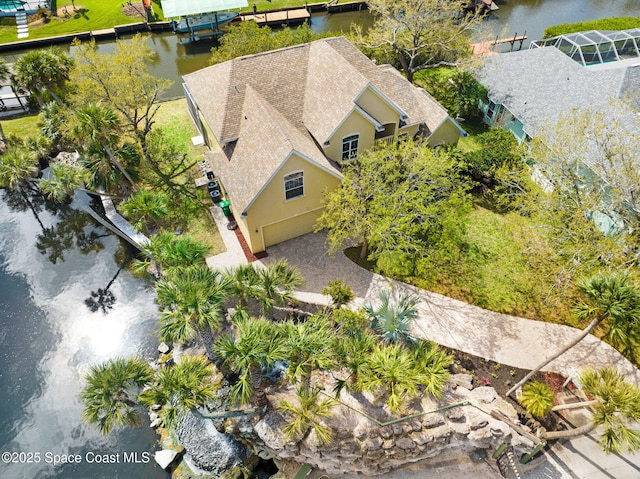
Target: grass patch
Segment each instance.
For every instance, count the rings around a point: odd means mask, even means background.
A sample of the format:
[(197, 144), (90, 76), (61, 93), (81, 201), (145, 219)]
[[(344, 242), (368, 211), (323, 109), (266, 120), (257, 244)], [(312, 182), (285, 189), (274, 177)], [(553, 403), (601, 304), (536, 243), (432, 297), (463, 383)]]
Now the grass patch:
[(546, 28), (542, 38), (550, 38), (560, 35), (586, 31), (593, 30), (626, 30), (640, 27), (640, 17), (612, 17), (591, 21), (557, 25)]
[(37, 136), (40, 130), (40, 115), (37, 114), (22, 116), (18, 118), (3, 120), (0, 123), (3, 132), (6, 137), (15, 136), (21, 139)]
[(477, 136), (490, 130), (490, 126), (480, 120), (477, 121), (469, 121), (461, 122), (460, 124), (464, 130), (468, 133), (468, 137), (461, 137), (458, 142), (458, 147), (464, 154), (472, 151), (479, 150), (481, 147), (477, 140)]
[[(192, 121), (187, 109), (186, 99), (182, 98), (161, 103), (155, 117), (156, 127), (161, 128), (167, 142), (177, 145), (192, 159), (199, 159), (205, 150), (204, 146), (194, 146), (191, 140), (192, 137), (197, 135), (198, 131)], [(188, 224), (184, 227), (184, 232), (200, 242), (211, 246), (210, 256), (226, 251), (224, 243), (213, 219), (208, 209), (211, 205), (208, 197), (202, 201), (202, 209), (198, 214), (189, 219)], [(193, 178), (200, 176), (199, 167), (194, 167), (190, 172)], [(184, 181), (193, 181), (187, 179)]]
[[(29, 39), (33, 39), (110, 28), (118, 25), (134, 23), (143, 21), (142, 17), (135, 18), (124, 14), (122, 5), (127, 3), (121, 0), (75, 0), (76, 7), (75, 11), (70, 0), (58, 0), (57, 5), (60, 16), (51, 17), (48, 10), (48, 19), (46, 23), (41, 20), (35, 23), (29, 22)], [(0, 43), (17, 41), (17, 32), (15, 22), (10, 25), (0, 26)], [(67, 15), (60, 13), (66, 7)]]

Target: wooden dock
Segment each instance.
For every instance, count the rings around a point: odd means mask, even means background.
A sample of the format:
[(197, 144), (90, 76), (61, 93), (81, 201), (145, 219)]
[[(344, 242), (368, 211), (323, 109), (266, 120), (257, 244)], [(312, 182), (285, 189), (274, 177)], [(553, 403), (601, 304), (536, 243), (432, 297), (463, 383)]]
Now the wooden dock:
[(491, 49), (496, 45), (509, 43), (511, 46), (509, 52), (513, 51), (516, 43), (519, 43), (518, 48), (519, 51), (522, 47), (523, 41), (527, 39), (526, 32), (524, 33), (526, 34), (518, 36), (517, 33), (512, 37), (504, 38), (500, 39), (496, 37), (496, 39), (491, 41), (483, 42), (472, 44), (472, 51), (474, 56), (486, 56), (495, 55), (499, 53), (494, 51)]
[(294, 9), (291, 9), (258, 13), (240, 14), (242, 21), (255, 21), (260, 26), (266, 25), (272, 27), (278, 27), (284, 25), (297, 25), (309, 20), (311, 15), (306, 8), (298, 8)]

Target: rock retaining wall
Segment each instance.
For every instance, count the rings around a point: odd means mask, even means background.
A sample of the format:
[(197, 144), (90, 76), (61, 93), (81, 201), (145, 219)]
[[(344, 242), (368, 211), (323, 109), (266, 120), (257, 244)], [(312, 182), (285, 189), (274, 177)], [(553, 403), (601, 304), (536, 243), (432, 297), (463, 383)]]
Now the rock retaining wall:
[[(333, 415), (324, 422), (334, 433), (334, 441), (327, 445), (321, 445), (312, 431), (298, 442), (286, 441), (281, 431), (286, 422), (277, 410), (270, 410), (261, 418), (239, 418), (227, 424), (227, 430), (251, 445), (254, 452), (264, 459), (287, 460), (303, 464), (308, 463), (332, 475), (361, 473), (366, 476), (384, 473), (417, 461), (428, 465), (430, 460), (436, 465), (444, 455), (450, 458), (452, 454), (469, 455), (473, 450), (484, 449), (489, 455), (503, 443), (513, 446), (516, 453), (530, 452), (535, 443), (523, 434), (511, 427), (505, 422), (492, 417), (491, 412), (496, 410), (511, 422), (518, 424), (518, 417), (514, 408), (489, 387), (471, 388), (471, 380), (465, 375), (456, 375), (452, 380), (443, 399), (438, 401), (428, 398), (422, 398), (411, 406), (408, 415), (426, 411), (437, 411), (390, 425), (381, 426), (344, 405), (336, 406)], [(355, 409), (364, 410), (382, 422), (394, 419), (383, 407), (373, 406), (372, 399), (362, 395), (358, 398), (343, 394), (340, 400)], [(283, 394), (290, 401), (292, 390), (284, 394), (279, 392), (269, 398), (276, 405)], [(447, 405), (467, 401), (466, 405), (451, 407)]]

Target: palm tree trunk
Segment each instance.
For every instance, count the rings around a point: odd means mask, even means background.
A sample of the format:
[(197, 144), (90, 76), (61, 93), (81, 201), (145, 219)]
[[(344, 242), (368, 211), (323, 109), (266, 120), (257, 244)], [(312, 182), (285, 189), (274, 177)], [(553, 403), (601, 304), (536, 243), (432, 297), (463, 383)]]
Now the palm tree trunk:
[(212, 362), (214, 361), (215, 357), (213, 350), (213, 333), (211, 329), (208, 325), (205, 325), (200, 328), (200, 338), (203, 344), (206, 353), (207, 359)]
[(39, 216), (34, 206), (28, 197), (28, 196), (22, 185), (21, 184), (18, 188), (22, 196), (26, 203), (29, 207), (37, 221), (43, 231), (47, 230), (39, 217)]
[(511, 395), (516, 390), (524, 385), (527, 381), (544, 367), (565, 353), (572, 348), (588, 335), (603, 319), (603, 316), (598, 316), (572, 341), (552, 356), (546, 359), (532, 370), (521, 380), (517, 383), (507, 392), (507, 396)]
[(368, 246), (368, 241), (366, 235), (363, 235), (363, 241), (360, 253), (360, 259), (364, 259), (363, 260), (367, 258)]
[(541, 438), (550, 440), (557, 439), (564, 439), (576, 437), (587, 434), (595, 428), (593, 421), (589, 421), (588, 423), (580, 427), (572, 429), (561, 431), (557, 431), (545, 432), (541, 434)]
[(120, 162), (118, 162), (110, 148), (108, 144), (104, 141), (101, 141), (102, 145), (108, 155), (110, 160), (118, 169), (125, 177), (132, 186), (135, 191), (140, 190), (134, 181), (126, 171)]

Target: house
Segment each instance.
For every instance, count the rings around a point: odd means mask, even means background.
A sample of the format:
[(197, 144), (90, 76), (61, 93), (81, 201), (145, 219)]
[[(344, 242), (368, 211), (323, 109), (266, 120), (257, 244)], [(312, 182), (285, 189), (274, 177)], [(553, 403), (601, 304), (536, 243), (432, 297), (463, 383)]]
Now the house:
[(627, 118), (630, 127), (638, 129), (638, 117), (632, 111), (634, 100), (637, 107), (640, 79), (640, 28), (627, 31), (611, 32), (600, 32), (594, 31), (570, 34), (532, 43), (530, 49), (487, 57), (478, 74), (478, 79), (488, 90), (488, 102), (482, 105), (485, 121), (491, 125), (498, 125), (510, 130), (521, 141), (536, 136), (544, 126), (555, 124), (561, 115), (577, 108), (586, 106), (605, 112), (610, 111), (612, 99), (628, 99), (629, 111), (614, 112)]
[(321, 198), (324, 190), (336, 188), (341, 182), (340, 168), (377, 144), (420, 134), (432, 145), (455, 143), (464, 132), (439, 103), (423, 90), (410, 85), (392, 66), (374, 64), (344, 37), (335, 37), (264, 53), (241, 57), (183, 76), (189, 112), (210, 150), (205, 155), (231, 203), (231, 209), (252, 252), (259, 252), (274, 244), (310, 232), (322, 210)]

